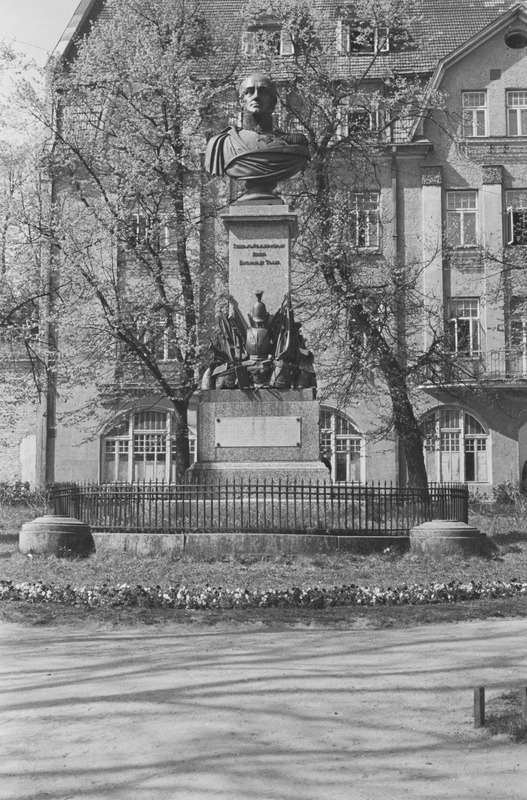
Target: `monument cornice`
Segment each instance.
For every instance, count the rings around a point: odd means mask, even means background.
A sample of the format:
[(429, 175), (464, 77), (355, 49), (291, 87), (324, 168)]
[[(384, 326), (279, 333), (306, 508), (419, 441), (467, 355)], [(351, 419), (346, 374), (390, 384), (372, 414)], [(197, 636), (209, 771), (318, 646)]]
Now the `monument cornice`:
[(259, 223), (285, 223), (289, 228), (290, 235), (294, 240), (298, 235), (298, 222), (296, 214), (289, 212), (288, 206), (284, 205), (253, 204), (255, 205), (232, 205), (227, 213), (219, 215), (228, 231), (234, 225), (242, 223), (252, 224), (257, 219)]

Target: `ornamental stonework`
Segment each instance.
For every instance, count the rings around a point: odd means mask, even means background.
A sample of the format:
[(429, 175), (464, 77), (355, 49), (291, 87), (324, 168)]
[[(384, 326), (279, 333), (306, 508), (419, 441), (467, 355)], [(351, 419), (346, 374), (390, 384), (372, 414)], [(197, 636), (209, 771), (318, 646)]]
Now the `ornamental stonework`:
[(503, 169), (502, 165), (484, 165), (482, 169), (483, 169), (483, 184), (486, 185), (497, 184), (501, 185), (503, 180)]
[(442, 186), (442, 166), (427, 166), (422, 168), (422, 186)]

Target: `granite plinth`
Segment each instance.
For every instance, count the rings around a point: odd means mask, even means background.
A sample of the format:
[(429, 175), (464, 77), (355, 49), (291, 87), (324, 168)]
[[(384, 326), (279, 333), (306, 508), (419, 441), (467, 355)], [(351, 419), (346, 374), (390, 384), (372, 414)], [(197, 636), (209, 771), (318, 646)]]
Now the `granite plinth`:
[(314, 461), (294, 462), (274, 461), (258, 462), (253, 460), (248, 462), (231, 462), (211, 463), (197, 462), (191, 466), (188, 472), (191, 483), (210, 485), (229, 483), (245, 483), (258, 481), (290, 483), (298, 482), (311, 483), (330, 481), (330, 475), (328, 470), (321, 461)]
[(274, 314), (279, 308), (285, 296), (290, 290), (291, 238), (296, 235), (297, 225), (297, 215), (289, 213), (288, 206), (258, 205), (254, 206), (231, 206), (228, 214), (221, 216), (228, 231), (229, 241), (229, 292), (237, 302), (242, 313), (245, 317), (251, 310), (255, 302), (255, 292), (263, 291), (263, 299), (269, 313)]
[(190, 481), (198, 483), (221, 483), (227, 481), (267, 480), (300, 481), (329, 481), (328, 469), (319, 461), (319, 403), (315, 398), (313, 389), (281, 391), (272, 389), (248, 390), (204, 390), (200, 396), (197, 410), (198, 444), (197, 461), (189, 470)]

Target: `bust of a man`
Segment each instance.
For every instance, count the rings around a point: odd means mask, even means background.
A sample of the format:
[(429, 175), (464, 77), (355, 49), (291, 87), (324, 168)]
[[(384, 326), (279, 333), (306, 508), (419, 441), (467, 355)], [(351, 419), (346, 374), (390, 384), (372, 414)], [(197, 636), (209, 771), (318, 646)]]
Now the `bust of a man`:
[(277, 183), (287, 179), (305, 168), (310, 158), (307, 138), (299, 133), (287, 134), (273, 128), (272, 114), (278, 98), (276, 87), (269, 77), (260, 73), (255, 73), (246, 78), (239, 87), (239, 97), (243, 115), (242, 128), (231, 126), (212, 138), (207, 145), (206, 158), (206, 168), (210, 174), (220, 176), (226, 175), (245, 182), (246, 193), (243, 198), (257, 200), (272, 197)]

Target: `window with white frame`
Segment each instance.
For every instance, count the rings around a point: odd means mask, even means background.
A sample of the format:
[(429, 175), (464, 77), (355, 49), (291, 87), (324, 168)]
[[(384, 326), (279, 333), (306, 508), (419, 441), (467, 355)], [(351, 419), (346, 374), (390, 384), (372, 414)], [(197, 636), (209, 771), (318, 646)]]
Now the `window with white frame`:
[(281, 56), (293, 56), (295, 51), (294, 44), (289, 31), (282, 28), (280, 24), (274, 21), (267, 21), (250, 27), (245, 33), (244, 41), (245, 45), (245, 53), (249, 56), (255, 56), (264, 55), (270, 53)]
[(381, 127), (381, 115), (378, 106), (369, 104), (359, 105), (353, 105), (346, 99), (341, 104), (339, 108), (339, 137), (344, 138), (369, 135), (378, 133)]
[(487, 137), (487, 96), (486, 91), (464, 91), (462, 94), (462, 122), (463, 136), (468, 138), (483, 137)]
[(476, 191), (472, 190), (447, 191), (446, 206), (446, 215), (447, 243), (450, 247), (457, 248), (473, 247), (477, 245), (478, 229), (478, 196)]
[(178, 355), (178, 328), (182, 323), (181, 315), (174, 313), (169, 321), (167, 317), (163, 312), (159, 312), (149, 322), (145, 330), (144, 342), (155, 356), (158, 361), (172, 361), (177, 359)]
[(430, 481), (447, 482), (466, 482), (485, 483), (489, 481), (489, 466), (488, 455), (490, 439), (488, 432), (484, 425), (471, 414), (461, 409), (443, 408), (429, 413), (425, 418), (422, 426), (427, 474)]
[(527, 354), (527, 296), (511, 296), (509, 304), (509, 344), (512, 349), (518, 350), (525, 355)]
[(157, 249), (169, 246), (171, 242), (170, 239), (170, 231), (165, 216), (156, 218), (154, 215), (144, 212), (130, 214), (127, 219), (126, 231), (128, 245), (133, 248), (149, 245)]
[(520, 190), (508, 190), (506, 193), (507, 237), (507, 245), (527, 245), (527, 188)]
[[(102, 437), (101, 470), (102, 481), (106, 483), (118, 482), (159, 481), (174, 481), (176, 464), (173, 431), (174, 423), (173, 416), (167, 412), (148, 409), (133, 413), (123, 418)], [(189, 429), (189, 446), (191, 463), (195, 460), (196, 444), (195, 432)]]
[(331, 477), (334, 482), (358, 482), (364, 479), (364, 443), (363, 438), (357, 429), (349, 419), (340, 412), (327, 408), (322, 408), (320, 416), (320, 448), (321, 456), (331, 465)]
[(380, 248), (380, 194), (376, 192), (350, 192), (348, 198), (348, 205), (350, 240), (352, 247), (376, 250)]
[(337, 34), (337, 50), (342, 53), (365, 54), (388, 53), (390, 49), (390, 28), (370, 22), (361, 22), (343, 19), (338, 21)]
[(480, 303), (479, 298), (451, 298), (448, 303), (449, 319), (449, 333), (452, 351), (460, 355), (470, 357), (479, 355), (481, 348), (481, 334)]
[(508, 328), (507, 329), (508, 338), (507, 371), (510, 376), (526, 377), (527, 373), (527, 296), (511, 296), (509, 302)]
[(508, 90), (506, 93), (507, 119), (507, 134), (510, 136), (527, 136), (527, 90)]

